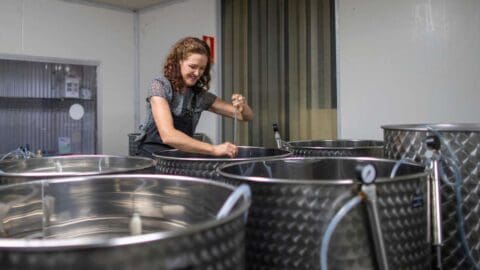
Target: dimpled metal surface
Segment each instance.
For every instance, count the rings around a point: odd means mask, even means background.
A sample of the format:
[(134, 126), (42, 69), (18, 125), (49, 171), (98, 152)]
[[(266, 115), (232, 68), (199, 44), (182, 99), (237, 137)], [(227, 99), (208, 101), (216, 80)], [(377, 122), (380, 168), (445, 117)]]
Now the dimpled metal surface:
[(218, 174), (215, 170), (219, 167), (229, 163), (230, 162), (224, 161), (206, 161), (198, 160), (194, 161), (186, 160), (172, 160), (164, 159), (157, 157), (157, 162), (156, 171), (161, 174), (182, 175), (210, 179), (218, 179)]
[(251, 160), (265, 160), (277, 158), (287, 157), (292, 155), (292, 153), (286, 150), (278, 149), (273, 149), (257, 147), (238, 146), (239, 152), (237, 157), (233, 158), (223, 157), (217, 157), (205, 155), (187, 153), (176, 150), (167, 150), (154, 155), (157, 162), (156, 171), (161, 174), (165, 174), (180, 175), (196, 177), (217, 180), (219, 176), (216, 169), (224, 165), (236, 162)]
[[(255, 185), (253, 195), (255, 199), (255, 205), (250, 212), (247, 234), (247, 261), (248, 269), (318, 269), (319, 264), (321, 236), (329, 219), (331, 210), (331, 203), (337, 198), (350, 193), (347, 187), (339, 189), (334, 187), (325, 188), (318, 186), (288, 186), (261, 184)], [(345, 269), (349, 267), (356, 267), (353, 269), (372, 269), (374, 264), (372, 250), (363, 244), (368, 240), (368, 226), (361, 217), (362, 209), (357, 208), (348, 215), (342, 223), (342, 227), (337, 230), (331, 243), (330, 262), (331, 269)], [(341, 260), (345, 256), (350, 260)]]
[[(480, 160), (480, 125), (476, 124), (437, 125), (429, 125), (441, 134), (461, 163), (460, 167), (463, 185), (462, 192), (462, 206), (468, 246), (476, 263), (480, 264), (480, 186), (479, 182)], [(442, 248), (442, 263), (443, 269), (475, 269), (467, 258), (461, 246), (456, 211), (456, 200), (453, 188), (441, 183), (442, 217), (444, 244)], [(403, 125), (399, 126), (384, 126), (385, 156), (389, 158), (398, 159), (404, 157), (420, 162), (425, 162), (426, 147), (423, 142), (427, 136), (435, 134), (427, 129), (427, 125)], [(443, 164), (449, 181), (453, 183), (455, 181), (451, 171)], [(442, 156), (448, 155), (445, 150), (443, 143), (441, 151)]]
[[(245, 178), (231, 177), (235, 171), (234, 167), (243, 165), (232, 164), (220, 169), (220, 174), (226, 181), (249, 184), (253, 195), (247, 224), (246, 243), (246, 259), (247, 269), (283, 269), (320, 269), (320, 248), (323, 235), (330, 221), (342, 206), (355, 195), (359, 187), (355, 181), (348, 184), (326, 183), (301, 183), (304, 176), (309, 173), (311, 168), (300, 169), (291, 168), (286, 164), (281, 164), (277, 167), (271, 165), (274, 161), (266, 161), (267, 165), (271, 166), (274, 176), (276, 169), (283, 170), (276, 175), (283, 175), (282, 179), (290, 179), (286, 182), (274, 182), (249, 180), (247, 175), (258, 176), (253, 169), (250, 174), (242, 174)], [(412, 207), (412, 201), (415, 196), (419, 196), (425, 201), (425, 189), (426, 173), (422, 176), (400, 181), (377, 183), (377, 189), (382, 230), (386, 246), (390, 269), (428, 269), (430, 265), (429, 245), (426, 238), (427, 223), (425, 204), (418, 207)], [(349, 212), (339, 224), (331, 238), (328, 256), (328, 269), (356, 270), (377, 269), (373, 244), (371, 237), (365, 204), (361, 204)], [(337, 167), (328, 165), (323, 167), (334, 171)], [(295, 179), (284, 172), (299, 176)], [(239, 169), (244, 172), (249, 170)]]
[(376, 141), (364, 140), (366, 141), (356, 140), (313, 140), (311, 141), (293, 141), (288, 143), (288, 150), (292, 152), (294, 156), (313, 157), (313, 156), (324, 157), (379, 157), (379, 158), (383, 157), (383, 141)]

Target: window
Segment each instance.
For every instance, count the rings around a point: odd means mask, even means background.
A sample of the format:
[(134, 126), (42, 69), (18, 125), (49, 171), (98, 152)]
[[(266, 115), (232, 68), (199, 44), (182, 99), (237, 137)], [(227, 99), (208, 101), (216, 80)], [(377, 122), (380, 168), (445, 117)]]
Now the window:
[(96, 154), (96, 66), (12, 60), (0, 60), (0, 158), (19, 148), (27, 149), (33, 153), (41, 151), (43, 155), (76, 154)]
[[(272, 124), (278, 123), (283, 140), (335, 139), (337, 135), (336, 86), (335, 72), (334, 15), (333, 0), (291, 0), (281, 1), (273, 0), (259, 1), (237, 0), (222, 0), (222, 80), (223, 98), (228, 99), (233, 92), (239, 92), (246, 96), (255, 114), (255, 119), (247, 125), (240, 125), (239, 134), (241, 144), (271, 147), (275, 147)], [(223, 120), (223, 140), (233, 140), (233, 120)]]

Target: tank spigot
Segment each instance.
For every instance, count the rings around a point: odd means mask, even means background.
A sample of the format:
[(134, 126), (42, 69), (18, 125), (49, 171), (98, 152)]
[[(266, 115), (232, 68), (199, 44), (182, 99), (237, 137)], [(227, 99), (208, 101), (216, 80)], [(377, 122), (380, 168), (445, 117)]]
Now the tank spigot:
[(276, 142), (277, 146), (278, 149), (282, 149), (282, 140), (280, 135), (279, 130), (277, 123), (274, 123), (273, 126), (274, 138)]
[(275, 122), (273, 125), (273, 130), (274, 132), (278, 132), (279, 131), (278, 126), (277, 122), (276, 124)]
[(425, 143), (427, 147), (428, 148), (432, 150), (436, 150), (436, 151), (440, 150), (441, 144), (440, 140), (437, 136), (431, 135), (427, 137), (426, 136)]
[(135, 212), (132, 217), (130, 221), (130, 234), (133, 235), (138, 235), (142, 234), (142, 222), (139, 214)]

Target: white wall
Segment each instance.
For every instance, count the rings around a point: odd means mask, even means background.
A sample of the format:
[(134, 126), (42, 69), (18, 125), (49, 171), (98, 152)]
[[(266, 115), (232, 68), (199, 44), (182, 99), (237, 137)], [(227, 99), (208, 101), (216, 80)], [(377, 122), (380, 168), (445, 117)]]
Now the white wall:
[[(186, 36), (195, 36), (201, 38), (203, 35), (214, 36), (216, 41), (215, 48), (219, 48), (220, 30), (217, 30), (217, 11), (218, 5), (217, 0), (179, 0), (175, 1), (168, 1), (153, 8), (141, 11), (139, 19), (140, 43), (139, 69), (140, 71), (140, 117), (142, 122), (145, 115), (145, 99), (148, 93), (152, 79), (162, 73), (165, 58), (172, 45), (178, 40)], [(204, 112), (197, 127), (197, 132), (205, 133), (215, 143), (219, 143), (220, 121), (220, 117), (208, 112)], [(219, 96), (221, 92), (217, 78), (217, 72), (220, 67), (218, 61), (211, 70), (212, 80), (209, 91)], [(216, 55), (218, 55), (218, 50), (215, 51)]]
[(132, 131), (134, 118), (134, 114), (132, 101), (134, 84), (133, 77), (134, 69), (133, 13), (55, 0), (1, 0), (0, 5), (0, 54), (23, 56), (27, 57), (58, 58), (98, 62), (98, 103), (99, 153), (124, 155), (128, 153), (128, 139), (127, 134)]
[[(381, 125), (402, 123), (441, 122), (479, 122), (480, 108), (477, 104), (480, 99), (480, 51), (480, 34), (480, 2), (473, 0), (403, 0), (336, 0), (337, 18), (337, 69), (340, 137), (345, 138), (369, 139), (382, 138)], [(94, 61), (100, 63), (98, 75), (98, 109), (100, 154), (126, 154), (128, 150), (127, 134), (135, 127), (133, 98), (135, 55), (133, 26), (134, 15), (130, 12), (54, 0), (1, 0), (0, 5), (0, 54)], [(216, 48), (219, 48), (220, 31), (218, 27), (219, 0), (172, 0), (151, 9), (141, 11), (139, 17), (140, 45), (139, 58), (140, 118), (145, 117), (144, 102), (151, 79), (161, 72), (164, 58), (170, 47), (179, 38), (189, 35), (210, 35), (216, 37)], [(216, 142), (220, 139), (219, 117), (205, 112), (196, 131), (205, 133)], [(219, 60), (213, 70), (212, 92), (220, 95), (218, 79)]]
[(480, 107), (478, 103), (480, 99), (480, 0), (336, 0), (337, 10), (337, 48), (339, 108), (339, 119), (340, 137), (345, 138), (367, 139), (374, 138), (381, 139), (383, 135), (382, 125), (389, 124), (426, 123), (480, 122)]

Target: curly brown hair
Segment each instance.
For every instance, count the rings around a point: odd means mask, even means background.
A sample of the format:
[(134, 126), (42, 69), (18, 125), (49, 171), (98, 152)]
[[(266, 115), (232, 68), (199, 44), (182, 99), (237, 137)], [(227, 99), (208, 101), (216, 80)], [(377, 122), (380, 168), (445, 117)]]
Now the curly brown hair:
[(207, 64), (202, 75), (196, 83), (195, 88), (208, 91), (211, 78), (210, 73), (211, 62), (210, 53), (210, 49), (207, 43), (200, 39), (193, 37), (185, 37), (174, 44), (167, 57), (164, 66), (164, 76), (171, 82), (172, 86), (175, 91), (181, 91), (185, 86), (181, 73), (180, 66), (180, 61), (184, 60), (194, 53), (204, 55), (207, 57)]

